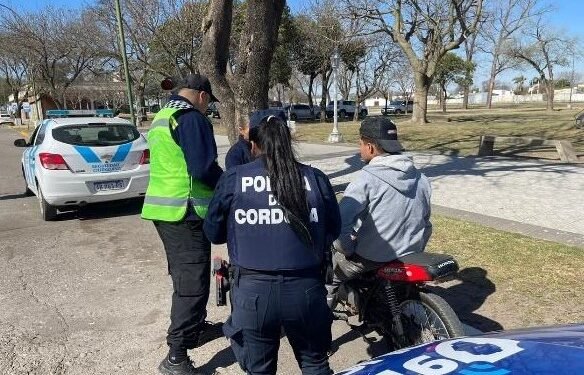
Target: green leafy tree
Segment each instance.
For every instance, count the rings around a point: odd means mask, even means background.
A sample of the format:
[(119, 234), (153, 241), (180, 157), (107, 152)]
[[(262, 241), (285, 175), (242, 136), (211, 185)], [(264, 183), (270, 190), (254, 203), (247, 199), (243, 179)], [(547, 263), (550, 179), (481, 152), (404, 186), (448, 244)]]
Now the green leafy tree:
[(436, 84), (438, 84), (440, 88), (440, 96), (442, 107), (442, 111), (446, 113), (447, 86), (451, 83), (455, 83), (461, 86), (467, 85), (468, 86), (472, 85), (472, 77), (475, 67), (474, 63), (466, 61), (457, 55), (451, 52), (447, 52), (437, 64), (436, 71), (434, 79)]
[(515, 94), (522, 94), (524, 91), (524, 84), (527, 80), (523, 75), (519, 75), (521, 76), (518, 76), (513, 79), (513, 83), (516, 85)]
[(554, 82), (554, 85), (556, 89), (560, 89), (569, 88), (571, 85), (570, 80), (565, 78), (560, 78)]
[(298, 32), (291, 13), (289, 7), (285, 5), (284, 9), (278, 35), (278, 40), (276, 49), (275, 49), (270, 70), (270, 88), (276, 87), (280, 102), (281, 100), (281, 88), (290, 86), (290, 80), (292, 76), (293, 64), (294, 46), (298, 37)]

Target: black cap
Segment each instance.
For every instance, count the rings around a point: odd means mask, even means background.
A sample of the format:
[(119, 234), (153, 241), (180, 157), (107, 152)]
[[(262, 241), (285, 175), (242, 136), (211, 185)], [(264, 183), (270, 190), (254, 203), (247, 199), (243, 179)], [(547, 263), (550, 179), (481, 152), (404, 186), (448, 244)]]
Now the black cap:
[(404, 149), (398, 139), (396, 125), (390, 120), (384, 117), (368, 117), (361, 122), (360, 133), (361, 136), (376, 140), (380, 144), (384, 151), (391, 153), (400, 152)]
[(176, 92), (181, 89), (186, 88), (199, 91), (203, 91), (210, 95), (210, 102), (218, 102), (218, 99), (213, 95), (210, 82), (206, 76), (199, 74), (189, 74), (182, 78), (168, 78), (164, 79), (161, 83), (161, 87), (166, 90), (172, 89)]
[(284, 111), (280, 109), (265, 109), (263, 110), (258, 110), (250, 113), (249, 118), (249, 128), (251, 129), (259, 126), (262, 121), (266, 118), (270, 116), (274, 116), (280, 119), (285, 122), (287, 121), (286, 116)]

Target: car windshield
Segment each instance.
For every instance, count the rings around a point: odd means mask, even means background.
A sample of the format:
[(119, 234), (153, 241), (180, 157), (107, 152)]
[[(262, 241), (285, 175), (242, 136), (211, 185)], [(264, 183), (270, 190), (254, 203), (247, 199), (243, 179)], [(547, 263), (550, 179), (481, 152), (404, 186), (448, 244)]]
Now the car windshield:
[(393, 105), (402, 105), (403, 102), (401, 101), (391, 101), (390, 104)]
[(52, 130), (53, 139), (68, 144), (74, 145), (97, 146), (106, 146), (117, 145), (133, 141), (140, 137), (140, 134), (134, 126), (123, 124), (79, 124), (59, 127)]

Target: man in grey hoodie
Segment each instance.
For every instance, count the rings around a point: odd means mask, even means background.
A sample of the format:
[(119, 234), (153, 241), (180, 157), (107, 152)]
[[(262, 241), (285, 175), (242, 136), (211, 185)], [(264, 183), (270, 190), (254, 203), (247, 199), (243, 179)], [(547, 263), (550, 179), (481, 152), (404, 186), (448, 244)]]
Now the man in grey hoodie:
[(432, 233), (432, 226), (430, 220), (430, 204), (431, 188), (428, 179), (414, 165), (410, 158), (401, 154), (402, 147), (397, 137), (397, 129), (394, 123), (385, 117), (368, 117), (362, 123), (360, 129), (360, 151), (362, 160), (367, 164), (345, 190), (343, 199), (339, 203), (342, 221), (341, 235), (334, 243), (333, 268), (334, 275), (332, 285), (327, 286), (329, 307), (334, 308), (339, 285), (343, 282), (357, 277), (361, 274), (379, 268), (384, 264), (402, 256), (423, 251)]

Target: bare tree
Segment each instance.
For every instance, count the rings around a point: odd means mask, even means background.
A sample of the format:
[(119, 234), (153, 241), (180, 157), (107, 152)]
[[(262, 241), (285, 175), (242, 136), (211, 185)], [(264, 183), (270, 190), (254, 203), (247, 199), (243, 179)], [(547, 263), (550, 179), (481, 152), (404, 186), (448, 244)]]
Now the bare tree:
[[(481, 34), (481, 28), (483, 27), (484, 21), (477, 24), (477, 31), (469, 36), (464, 42), (464, 47), (466, 62), (469, 66), (474, 63), (475, 55), (479, 46), (479, 37)], [(468, 109), (468, 103), (469, 99), (470, 87), (472, 85), (473, 77), (468, 75), (473, 73), (467, 70), (467, 75), (464, 81), (462, 85), (463, 97), (463, 109)]]
[(346, 2), (353, 18), (362, 19), (369, 24), (368, 33), (385, 33), (402, 48), (410, 64), (416, 85), (413, 121), (420, 124), (427, 123), (427, 101), (428, 91), (432, 83), (438, 61), (445, 53), (458, 47), (475, 31), (480, 20), (483, 6), (483, 0), (452, 0), (446, 1), (432, 0), (428, 1), (420, 0), (363, 0), (355, 1), (351, 0)]
[(542, 16), (535, 20), (525, 29), (523, 39), (516, 38), (507, 53), (511, 56), (522, 61), (536, 70), (539, 77), (539, 84), (545, 86), (546, 92), (546, 109), (552, 112), (554, 104), (554, 69), (559, 66), (568, 66), (570, 62), (565, 51), (570, 51), (577, 42), (572, 38), (565, 37), (558, 31), (546, 24)]
[(285, 2), (284, 0), (248, 0), (244, 19), (245, 23), (241, 32), (236, 65), (231, 65), (230, 60), (230, 46), (233, 17), (233, 0), (210, 0), (208, 12), (203, 23), (203, 39), (199, 67), (202, 72), (208, 75), (221, 102), (222, 120), (227, 128), (230, 142), (235, 142), (237, 138), (237, 127), (244, 122), (249, 111), (268, 107), (269, 74), (271, 62), (277, 39), (278, 30)]
[[(321, 87), (321, 94), (320, 107), (321, 121), (324, 122), (326, 117), (326, 107), (329, 97), (330, 78), (332, 74), (330, 58), (335, 48), (339, 49), (342, 59), (347, 61), (344, 65), (350, 75), (354, 65), (354, 48), (358, 46), (350, 41), (348, 36), (350, 32), (341, 22), (338, 4), (336, 0), (326, 0), (321, 2), (315, 2), (301, 15), (296, 18), (300, 37), (296, 49), (296, 57), (298, 69), (305, 74), (315, 78), (320, 75)], [(352, 75), (346, 82), (349, 90), (344, 90), (348, 96), (352, 80)], [(309, 95), (310, 100), (313, 95)]]
[(538, 7), (538, 0), (494, 0), (491, 4), (492, 7), (487, 11), (489, 22), (485, 23), (483, 35), (486, 43), (482, 51), (492, 57), (490, 72), (489, 83), (487, 90), (487, 100), (486, 104), (488, 108), (492, 108), (492, 98), (495, 82), (498, 75), (504, 71), (514, 67), (517, 61), (511, 58), (505, 51), (514, 34), (519, 31), (534, 17), (547, 11)]
[(4, 16), (2, 24), (7, 33), (14, 40), (18, 40), (29, 59), (28, 73), (38, 80), (37, 93), (44, 92), (51, 95), (56, 104), (61, 107), (66, 105), (66, 92), (73, 82), (85, 71), (102, 65), (104, 60), (99, 44), (105, 38), (100, 32), (95, 21), (90, 12), (77, 12), (48, 7), (48, 8), (21, 16), (11, 13)]
[(371, 38), (365, 45), (367, 48), (366, 53), (357, 61), (356, 68), (356, 95), (354, 117), (356, 122), (361, 114), (360, 107), (361, 102), (377, 90), (378, 92), (383, 84), (384, 78), (390, 70), (390, 67), (403, 55), (397, 46), (393, 43), (382, 39), (380, 40)]
[(309, 106), (313, 107), (313, 99), (312, 97), (314, 90), (315, 83), (317, 76), (316, 74), (312, 74), (308, 75), (304, 74), (295, 67), (292, 72), (292, 87), (297, 89), (301, 91), (305, 95), (309, 102)]
[[(15, 119), (21, 119), (22, 102), (28, 97), (28, 77), (27, 73), (31, 65), (31, 60), (26, 50), (21, 47), (20, 42), (5, 32), (0, 35), (0, 73), (3, 79), (10, 91), (16, 103)], [(19, 94), (24, 88), (26, 91), (22, 98), (19, 98)]]
[[(180, 6), (175, 0), (122, 0), (122, 16), (125, 32), (130, 79), (135, 92), (138, 105), (142, 109), (140, 119), (141, 121), (146, 119), (145, 106), (145, 91), (149, 81), (173, 74), (181, 69), (174, 64), (165, 64), (160, 61), (161, 49), (170, 58), (177, 62), (185, 54), (180, 52), (187, 43), (176, 40), (176, 35), (184, 32), (186, 25), (181, 28), (171, 23), (173, 18), (177, 18)], [(116, 69), (121, 70), (122, 54), (116, 39), (117, 31), (117, 23), (114, 12), (110, 11), (114, 8), (114, 0), (98, 0), (97, 4), (93, 7), (93, 11), (101, 23), (102, 28), (111, 36), (107, 47), (109, 55), (117, 60)], [(168, 47), (171, 43), (176, 43), (172, 49)], [(183, 58), (183, 65), (187, 59)], [(174, 65), (170, 69), (167, 65)]]
[(162, 24), (155, 22), (148, 23), (143, 26), (148, 28), (153, 37), (150, 46), (152, 56), (149, 65), (152, 71), (165, 75), (181, 76), (198, 71), (198, 58), (202, 44), (202, 32), (200, 27), (207, 11), (207, 2), (200, 0), (191, 1), (179, 0), (158, 0), (160, 7), (159, 13), (163, 18)]
[[(415, 84), (413, 75), (409, 66), (409, 62), (403, 53), (397, 55), (396, 61), (392, 63), (389, 71), (390, 81), (390, 86), (397, 90), (400, 96), (402, 96), (404, 100), (410, 100), (415, 88)], [(407, 112), (407, 105), (406, 107), (406, 114)]]

